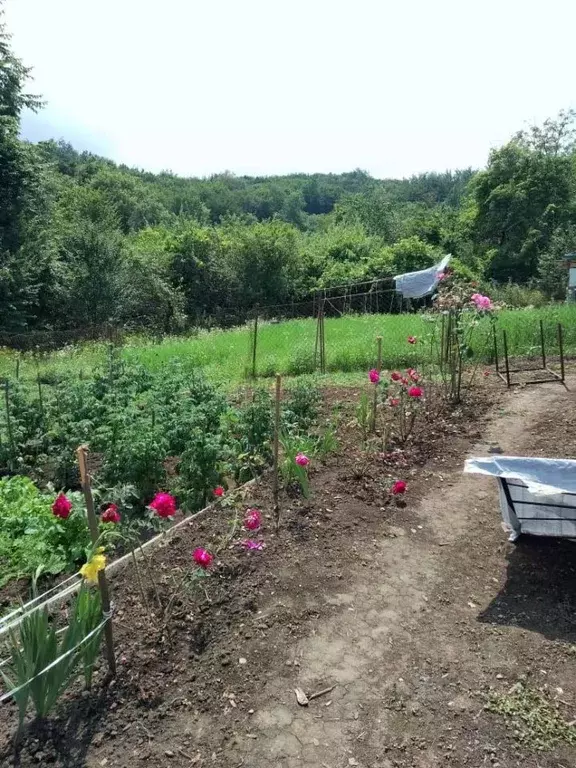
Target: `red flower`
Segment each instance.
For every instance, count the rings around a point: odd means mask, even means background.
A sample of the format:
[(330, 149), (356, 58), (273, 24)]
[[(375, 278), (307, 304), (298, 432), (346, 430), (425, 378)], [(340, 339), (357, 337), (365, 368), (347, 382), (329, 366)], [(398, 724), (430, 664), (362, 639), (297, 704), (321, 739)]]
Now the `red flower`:
[(400, 403), (400, 398), (394, 397), (390, 397), (388, 400), (388, 404), (392, 407), (397, 407)]
[(217, 486), (213, 491), (214, 496), (218, 497), (222, 497), (224, 494), (224, 488), (221, 486)]
[(380, 375), (377, 369), (371, 369), (369, 372), (369, 378), (370, 382), (374, 384), (378, 384), (380, 380)]
[(72, 504), (69, 500), (64, 493), (60, 493), (57, 497), (52, 505), (52, 511), (54, 515), (62, 519), (67, 519), (69, 516), (72, 509)]
[(207, 569), (211, 564), (213, 560), (213, 555), (203, 548), (196, 548), (193, 553), (193, 559), (196, 564), (203, 569)]
[(418, 382), (420, 378), (420, 376), (415, 369), (411, 368), (407, 369), (407, 373), (410, 379), (414, 382)]
[(121, 518), (117, 505), (113, 504), (109, 504), (103, 512), (101, 516), (101, 521), (104, 523), (112, 523), (116, 524), (119, 523)]
[(407, 341), (410, 344), (416, 344), (417, 342), (417, 338), (413, 336), (408, 336)]
[(489, 370), (484, 370), (483, 375), (485, 377), (489, 376), (491, 375), (491, 371)]
[(405, 386), (406, 386), (410, 383), (408, 379), (404, 377), (401, 378), (401, 383)]
[(173, 516), (176, 512), (176, 502), (174, 497), (167, 493), (160, 492), (156, 494), (149, 507), (154, 510), (159, 517), (166, 518)]
[(390, 489), (390, 493), (393, 495), (397, 495), (404, 494), (407, 489), (407, 482), (400, 480), (395, 481)]
[(421, 398), (423, 395), (423, 389), (417, 386), (413, 386), (408, 389), (408, 393), (409, 397), (417, 399)]
[(401, 380), (402, 378), (401, 374), (397, 371), (395, 371), (391, 373), (391, 377), (390, 377), (392, 381), (397, 382)]
[(259, 529), (262, 523), (261, 514), (259, 510), (255, 508), (252, 508), (248, 510), (244, 519), (244, 526), (247, 530), (254, 531)]

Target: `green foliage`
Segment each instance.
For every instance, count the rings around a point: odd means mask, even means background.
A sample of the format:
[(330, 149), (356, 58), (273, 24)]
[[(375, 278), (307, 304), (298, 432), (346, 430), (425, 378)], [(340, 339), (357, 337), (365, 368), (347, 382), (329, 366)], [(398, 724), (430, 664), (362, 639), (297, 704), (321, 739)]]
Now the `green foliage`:
[(71, 514), (65, 521), (54, 516), (50, 509), (56, 494), (40, 492), (30, 479), (22, 476), (0, 479), (0, 587), (12, 579), (30, 577), (40, 567), (44, 572), (56, 575), (63, 571), (75, 568), (78, 562), (84, 559), (90, 542), (84, 506), (80, 494), (68, 494), (73, 505)]
[(572, 724), (563, 719), (556, 704), (540, 692), (517, 683), (509, 693), (491, 693), (485, 708), (492, 713), (503, 715), (514, 730), (515, 738), (527, 748), (539, 750), (549, 750), (563, 743), (576, 746), (576, 732)]
[(89, 688), (94, 662), (99, 650), (102, 631), (96, 632), (87, 642), (81, 643), (98, 625), (102, 619), (100, 599), (98, 592), (82, 585), (75, 601), (69, 612), (68, 627), (60, 634), (46, 607), (35, 610), (25, 615), (15, 630), (10, 630), (8, 646), (10, 661), (5, 671), (0, 670), (3, 680), (10, 690), (19, 688), (14, 695), (19, 711), (20, 729), (23, 723), (29, 700), (31, 700), (38, 718), (44, 718), (51, 712), (59, 698), (73, 680), (78, 664), (82, 664), (85, 681)]
[(472, 191), (475, 207), (473, 223), (473, 234), (481, 249), (492, 252), (488, 273), (496, 279), (525, 282), (537, 275), (539, 257), (550, 247), (553, 234), (574, 221), (575, 168), (574, 164), (572, 134), (573, 113), (561, 114), (557, 121), (547, 121), (542, 128), (535, 127), (530, 132), (518, 134), (511, 142), (499, 149), (492, 151), (487, 169), (479, 173), (472, 182)]
[(316, 387), (311, 386), (304, 382), (300, 381), (290, 387), (288, 391), (288, 396), (284, 403), (282, 419), (285, 426), (290, 432), (306, 432), (318, 418), (318, 409), (322, 399), (321, 391)]

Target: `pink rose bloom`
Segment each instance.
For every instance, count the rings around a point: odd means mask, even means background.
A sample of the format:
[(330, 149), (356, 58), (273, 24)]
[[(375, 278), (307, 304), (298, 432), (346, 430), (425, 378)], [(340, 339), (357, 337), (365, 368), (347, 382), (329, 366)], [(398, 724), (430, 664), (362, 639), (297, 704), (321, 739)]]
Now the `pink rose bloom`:
[(400, 403), (400, 398), (394, 397), (390, 397), (388, 400), (388, 404), (392, 407), (397, 407)]
[(254, 531), (259, 529), (262, 523), (260, 510), (253, 508), (248, 510), (246, 515), (244, 519), (244, 526), (247, 530)]
[(370, 382), (374, 384), (378, 384), (380, 380), (380, 376), (379, 372), (375, 369), (373, 369), (369, 371), (369, 378)]
[(224, 488), (221, 486), (217, 486), (213, 491), (214, 496), (218, 497), (222, 497), (224, 494)]
[(295, 460), (296, 464), (300, 466), (305, 467), (309, 465), (310, 461), (310, 460), (306, 455), (301, 452), (300, 452), (296, 455)]
[(417, 342), (417, 338), (414, 336), (408, 336), (407, 341), (410, 344), (416, 344)]
[(60, 493), (55, 500), (52, 505), (52, 511), (54, 515), (62, 519), (67, 519), (71, 512), (72, 508), (72, 504), (69, 500), (64, 493)]
[(493, 309), (493, 305), (491, 299), (488, 297), (478, 293), (476, 293), (471, 296), (471, 300), (475, 305), (476, 309), (482, 311), (489, 311)]
[(421, 398), (423, 395), (423, 391), (420, 387), (416, 386), (413, 386), (408, 389), (408, 393), (409, 397), (417, 399)]
[(411, 368), (407, 369), (407, 373), (411, 381), (415, 382), (419, 382), (420, 376), (415, 369)]
[(162, 493), (157, 493), (152, 501), (149, 505), (149, 508), (153, 509), (160, 518), (167, 518), (173, 516), (176, 512), (176, 502), (174, 497), (167, 493), (160, 492)]
[(121, 518), (117, 505), (113, 504), (109, 504), (106, 508), (101, 515), (101, 521), (104, 523), (112, 523), (116, 524), (120, 522)]
[(207, 569), (211, 564), (213, 560), (213, 555), (203, 548), (196, 548), (193, 553), (193, 559), (196, 564), (203, 569)]
[(395, 372), (392, 372), (390, 377), (392, 381), (396, 382), (401, 381), (402, 377), (401, 374), (397, 371), (393, 371)]

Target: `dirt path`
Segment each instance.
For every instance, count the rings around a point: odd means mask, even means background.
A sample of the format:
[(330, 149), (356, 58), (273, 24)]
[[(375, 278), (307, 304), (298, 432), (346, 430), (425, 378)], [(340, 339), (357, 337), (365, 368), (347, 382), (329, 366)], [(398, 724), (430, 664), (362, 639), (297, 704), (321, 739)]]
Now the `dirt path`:
[[(311, 624), (308, 637), (278, 651), (277, 670), (269, 672), (253, 713), (246, 712), (243, 724), (226, 743), (217, 764), (255, 768), (340, 768), (347, 765), (368, 768), (455, 766), (575, 766), (576, 749), (563, 745), (548, 753), (518, 742), (502, 717), (483, 710), (489, 688), (505, 693), (520, 680), (538, 689), (546, 685), (552, 699), (559, 699), (569, 720), (576, 718), (576, 678), (571, 643), (576, 643), (574, 545), (537, 540), (509, 546), (501, 528), (495, 482), (461, 474), (461, 460), (446, 468), (440, 461), (416, 481), (431, 487), (406, 525), (401, 514), (369, 552), (358, 552), (358, 569), (342, 578), (342, 592), (326, 598), (339, 609), (327, 620)], [(482, 441), (471, 452), (484, 455), (496, 443), (507, 454), (575, 456), (573, 433), (576, 396), (553, 384), (511, 392), (490, 419)], [(298, 686), (309, 692), (333, 685), (335, 690), (299, 708), (293, 690)], [(190, 734), (202, 738), (215, 724), (207, 720), (195, 724)]]

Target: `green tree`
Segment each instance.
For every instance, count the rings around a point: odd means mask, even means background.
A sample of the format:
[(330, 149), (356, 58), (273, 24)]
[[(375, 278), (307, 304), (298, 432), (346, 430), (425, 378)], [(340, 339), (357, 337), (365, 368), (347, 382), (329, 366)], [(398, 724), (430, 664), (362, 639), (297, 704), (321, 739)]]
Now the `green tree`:
[(574, 161), (571, 154), (573, 143), (571, 139), (573, 115), (567, 117), (563, 113), (558, 121), (547, 121), (542, 128), (533, 128), (530, 132), (519, 134), (505, 146), (491, 153), (487, 169), (479, 173), (472, 181), (475, 209), (473, 232), (481, 250), (491, 255), (490, 275), (498, 280), (511, 280), (525, 282), (537, 274), (539, 256), (547, 250), (554, 231), (567, 225), (574, 219)]

